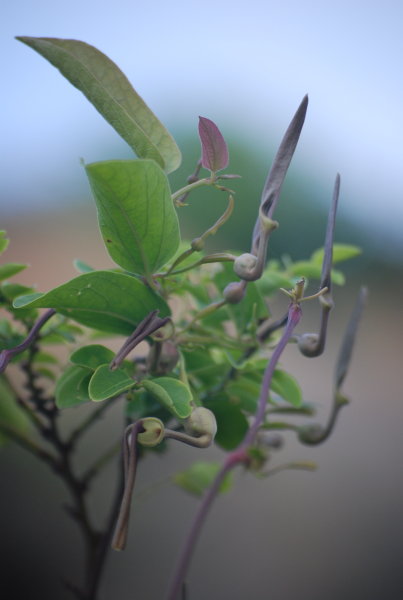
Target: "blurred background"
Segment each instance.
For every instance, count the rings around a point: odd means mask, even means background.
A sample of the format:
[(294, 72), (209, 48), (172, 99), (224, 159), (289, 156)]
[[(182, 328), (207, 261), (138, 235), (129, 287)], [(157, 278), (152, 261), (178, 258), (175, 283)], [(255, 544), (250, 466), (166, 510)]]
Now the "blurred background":
[[(344, 326), (357, 290), (365, 283), (371, 292), (344, 391), (353, 401), (342, 413), (334, 435), (323, 447), (301, 448), (292, 435), (274, 464), (296, 459), (317, 461), (317, 473), (285, 472), (261, 483), (248, 474), (240, 477), (235, 490), (217, 501), (198, 546), (189, 578), (189, 599), (328, 600), (397, 600), (402, 598), (403, 416), (401, 382), (403, 223), (402, 176), (403, 79), (401, 75), (403, 8), (399, 1), (373, 2), (265, 1), (139, 2), (124, 0), (57, 3), (46, 0), (16, 0), (3, 8), (0, 26), (1, 64), (3, 77), (0, 224), (12, 240), (4, 260), (31, 264), (17, 279), (45, 291), (75, 276), (72, 259), (79, 258), (100, 269), (111, 265), (97, 231), (96, 214), (80, 159), (90, 162), (112, 158), (131, 158), (130, 149), (77, 90), (38, 54), (13, 39), (17, 35), (76, 38), (96, 46), (118, 64), (143, 98), (176, 138), (185, 158), (181, 167), (171, 178), (173, 190), (183, 185), (200, 155), (196, 121), (200, 114), (217, 122), (230, 148), (230, 172), (242, 174), (242, 180), (232, 182), (237, 193), (235, 215), (209, 247), (247, 251), (263, 182), (281, 137), (305, 92), (310, 98), (307, 118), (276, 215), (281, 227), (272, 237), (271, 256), (305, 259), (321, 245), (336, 171), (341, 173), (342, 183), (336, 241), (361, 245), (364, 254), (344, 268), (349, 284), (335, 291), (336, 309), (332, 315), (330, 341), (323, 357), (312, 362), (288, 347), (283, 364), (299, 378), (306, 399), (318, 404), (318, 419), (325, 421), (330, 406), (332, 374)], [(11, 585), (7, 598), (32, 597), (68, 599), (60, 580), (79, 576), (82, 559), (81, 539), (61, 508), (67, 493), (43, 466), (12, 444), (1, 450), (1, 585)], [(201, 456), (191, 448), (172, 449), (168, 456), (147, 458), (139, 473), (139, 490), (151, 490), (138, 499), (128, 551), (109, 558), (100, 599), (160, 599), (181, 543), (196, 508), (196, 501), (166, 482), (170, 475)], [(200, 191), (180, 213), (182, 228), (189, 239), (199, 234), (223, 211), (224, 200)], [(113, 464), (94, 491), (94, 512), (101, 518), (108, 505), (117, 467)], [(121, 423), (118, 410), (102, 423), (86, 452), (95, 454), (106, 438), (116, 434)], [(300, 331), (315, 329), (318, 315), (309, 308)], [(221, 454), (213, 449), (204, 455), (208, 460)], [(281, 314), (286, 304), (285, 299), (276, 308)]]

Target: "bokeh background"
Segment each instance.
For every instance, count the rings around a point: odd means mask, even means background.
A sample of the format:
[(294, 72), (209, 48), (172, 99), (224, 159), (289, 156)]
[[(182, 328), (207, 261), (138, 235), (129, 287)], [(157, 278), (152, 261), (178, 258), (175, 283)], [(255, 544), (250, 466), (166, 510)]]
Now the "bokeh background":
[[(210, 247), (247, 250), (263, 180), (282, 135), (305, 92), (310, 96), (308, 115), (276, 215), (281, 227), (272, 238), (271, 255), (306, 259), (323, 241), (326, 215), (337, 170), (343, 177), (336, 240), (361, 245), (364, 254), (345, 269), (349, 285), (335, 293), (337, 307), (332, 316), (330, 341), (323, 357), (312, 362), (296, 354), (295, 347), (288, 348), (283, 363), (299, 377), (306, 399), (318, 404), (318, 419), (326, 420), (330, 403), (332, 371), (345, 323), (359, 285), (367, 284), (371, 292), (344, 391), (353, 401), (344, 409), (334, 435), (323, 447), (302, 449), (290, 434), (283, 454), (276, 456), (273, 464), (296, 459), (317, 461), (317, 473), (285, 472), (262, 483), (249, 475), (241, 476), (233, 493), (217, 500), (198, 546), (189, 578), (189, 600), (241, 600), (247, 596), (256, 600), (339, 600), (398, 600), (403, 597), (403, 500), (402, 317), (403, 209), (402, 192), (403, 8), (400, 1), (372, 2), (267, 1), (139, 2), (125, 0), (58, 3), (47, 0), (17, 0), (3, 7), (0, 40), (3, 87), (0, 223), (13, 239), (5, 259), (32, 264), (18, 279), (45, 291), (76, 275), (71, 262), (77, 257), (99, 268), (111, 265), (97, 232), (95, 212), (81, 162), (130, 157), (130, 150), (87, 101), (44, 59), (12, 38), (17, 35), (77, 38), (97, 46), (119, 65), (145, 100), (175, 136), (184, 154), (183, 166), (172, 177), (173, 188), (181, 186), (198, 158), (197, 117), (203, 115), (216, 121), (229, 143), (232, 172), (238, 173), (236, 215)], [(82, 559), (81, 540), (61, 508), (67, 493), (36, 460), (11, 444), (0, 453), (1, 483), (0, 586), (10, 585), (7, 598), (68, 598), (60, 580), (79, 575)], [(191, 448), (175, 449), (167, 456), (149, 458), (141, 468), (130, 543), (126, 552), (109, 558), (100, 598), (155, 600), (161, 596), (197, 502), (169, 484), (169, 476), (201, 455)], [(193, 238), (223, 210), (222, 202), (200, 191), (180, 213), (183, 230)], [(120, 429), (119, 410), (104, 421), (78, 459), (84, 462)], [(94, 491), (94, 512), (100, 518), (108, 505), (117, 467), (113, 464)], [(315, 328), (318, 314), (309, 308), (300, 331)], [(203, 456), (214, 459), (220, 452), (212, 448)], [(275, 307), (280, 313), (286, 305), (284, 299)]]

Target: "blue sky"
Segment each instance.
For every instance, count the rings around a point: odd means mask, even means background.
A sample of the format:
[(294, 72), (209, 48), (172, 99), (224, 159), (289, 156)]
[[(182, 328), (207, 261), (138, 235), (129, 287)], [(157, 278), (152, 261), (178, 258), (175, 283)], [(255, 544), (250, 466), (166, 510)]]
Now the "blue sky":
[(126, 146), (88, 103), (60, 74), (35, 52), (12, 39), (17, 35), (77, 38), (93, 44), (115, 61), (173, 134), (180, 128), (195, 128), (199, 113), (215, 120), (223, 131), (227, 128), (258, 142), (263, 150), (277, 142), (305, 92), (311, 97), (308, 116), (294, 164), (330, 190), (337, 170), (342, 174), (342, 210), (382, 242), (387, 234), (389, 251), (395, 253), (403, 250), (403, 185), (402, 180), (403, 82), (401, 70), (403, 51), (403, 2), (393, 1), (286, 1), (282, 2), (223, 0), (154, 2), (74, 0), (64, 4), (46, 0), (15, 0), (3, 9), (0, 40), (3, 83), (2, 106), (2, 154), (1, 213), (22, 212), (65, 203), (67, 186), (82, 196), (90, 195), (78, 161), (81, 156), (88, 161), (110, 158), (105, 153), (111, 145), (123, 154)]

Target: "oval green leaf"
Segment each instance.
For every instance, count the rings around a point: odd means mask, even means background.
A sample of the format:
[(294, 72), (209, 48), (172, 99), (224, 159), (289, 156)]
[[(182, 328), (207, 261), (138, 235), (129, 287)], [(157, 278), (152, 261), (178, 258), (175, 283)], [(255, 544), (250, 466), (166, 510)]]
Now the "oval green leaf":
[(143, 387), (173, 414), (180, 419), (186, 418), (190, 415), (192, 408), (192, 395), (188, 387), (180, 381), (169, 377), (161, 377), (154, 379), (144, 379), (141, 383)]
[(133, 273), (151, 275), (169, 261), (176, 252), (180, 242), (178, 218), (172, 201), (168, 180), (156, 163), (150, 160), (120, 161), (115, 160), (95, 163), (86, 166), (86, 170), (96, 202), (100, 229), (107, 250), (113, 260), (124, 269)]
[(98, 367), (92, 376), (89, 385), (89, 395), (91, 399), (96, 402), (105, 400), (116, 396), (136, 385), (136, 382), (128, 376), (126, 372), (122, 369), (111, 370), (108, 363)]
[(57, 382), (55, 393), (56, 406), (61, 409), (76, 406), (89, 401), (88, 386), (92, 373), (89, 369), (75, 365), (74, 365), (67, 368)]
[(44, 294), (33, 294), (26, 296), (21, 296), (15, 300), (14, 307), (19, 308), (28, 306), (36, 308), (52, 308), (84, 325), (103, 331), (123, 335), (130, 335), (141, 320), (152, 310), (159, 309), (161, 317), (167, 316), (171, 313), (165, 301), (140, 281), (132, 276), (111, 271), (95, 271), (80, 276)]
[(70, 361), (75, 364), (94, 370), (101, 365), (111, 362), (116, 354), (113, 351), (103, 345), (97, 344), (92, 344), (80, 348), (70, 355)]
[(17, 37), (17, 39), (35, 50), (52, 64), (77, 88), (82, 92), (106, 120), (129, 145), (139, 157), (153, 159), (168, 173), (177, 169), (181, 162), (181, 153), (173, 138), (133, 88), (128, 80), (114, 62), (94, 47), (78, 40), (51, 38)]

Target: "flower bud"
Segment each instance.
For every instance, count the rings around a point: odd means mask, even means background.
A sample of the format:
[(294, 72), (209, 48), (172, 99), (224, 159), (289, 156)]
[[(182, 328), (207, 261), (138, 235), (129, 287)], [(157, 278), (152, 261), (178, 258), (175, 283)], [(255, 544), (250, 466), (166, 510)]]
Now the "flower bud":
[(233, 268), (235, 273), (242, 279), (248, 280), (253, 272), (257, 262), (257, 258), (255, 255), (248, 253), (244, 253), (235, 259)]
[(226, 301), (231, 304), (236, 304), (242, 301), (245, 295), (246, 287), (240, 282), (230, 282), (225, 288), (223, 292), (223, 296)]
[(137, 438), (139, 443), (147, 447), (153, 447), (158, 445), (164, 439), (164, 435), (165, 431), (164, 425), (160, 419), (153, 417), (148, 417), (141, 420), (142, 426), (144, 431), (138, 434)]
[(298, 428), (298, 437), (301, 442), (306, 444), (311, 445), (319, 443), (323, 440), (324, 436), (324, 430), (322, 426), (318, 424), (313, 424), (305, 426)]
[(204, 435), (208, 436), (213, 440), (217, 431), (217, 425), (215, 415), (209, 409), (199, 406), (201, 407), (196, 407), (186, 421), (185, 426), (185, 431), (190, 435), (198, 437)]
[(319, 338), (318, 334), (314, 333), (305, 333), (298, 337), (297, 344), (300, 351), (304, 356), (311, 357), (315, 355), (318, 348)]

